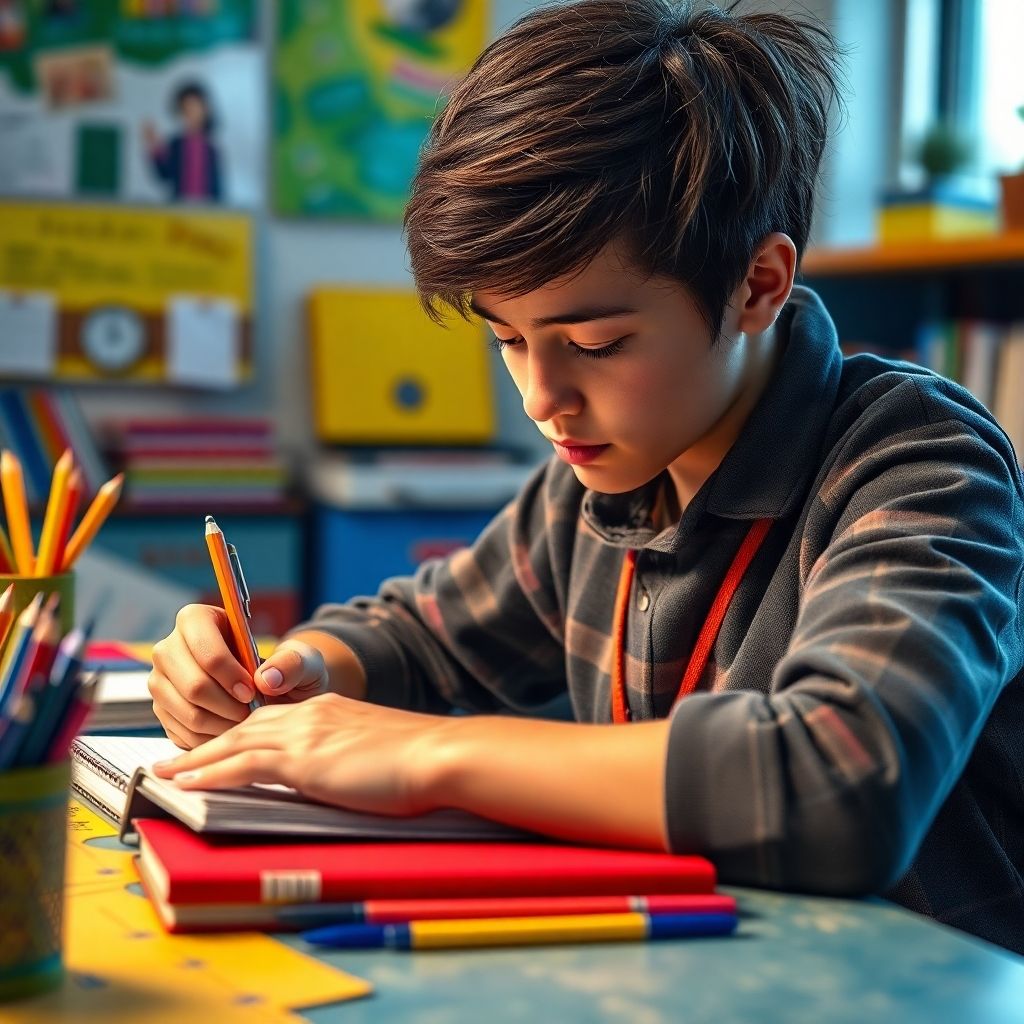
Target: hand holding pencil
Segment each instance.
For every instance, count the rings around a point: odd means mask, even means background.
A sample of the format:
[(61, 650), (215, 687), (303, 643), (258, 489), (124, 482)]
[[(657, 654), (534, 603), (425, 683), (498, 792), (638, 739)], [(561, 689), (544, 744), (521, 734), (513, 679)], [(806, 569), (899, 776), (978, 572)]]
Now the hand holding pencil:
[(43, 577), (68, 572), (97, 533), (118, 501), (123, 485), (123, 474), (118, 474), (101, 487), (78, 524), (73, 530), (83, 490), (83, 476), (74, 463), (73, 452), (67, 448), (54, 467), (51, 489), (46, 505), (37, 554), (34, 548), (21, 464), (14, 453), (6, 450), (0, 452), (0, 483), (10, 540), (0, 525), (0, 574)]

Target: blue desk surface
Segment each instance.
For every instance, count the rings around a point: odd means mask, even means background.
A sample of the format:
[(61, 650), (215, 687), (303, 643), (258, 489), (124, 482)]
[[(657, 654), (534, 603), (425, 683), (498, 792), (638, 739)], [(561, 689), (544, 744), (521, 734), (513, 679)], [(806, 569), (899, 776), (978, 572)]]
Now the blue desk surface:
[[(377, 992), (365, 1000), (302, 1011), (315, 1024), (410, 1021), (420, 1024), (535, 1022), (654, 1024), (661, 1022), (757, 1022), (761, 1024), (863, 1024), (867, 1021), (978, 1024), (1024, 1022), (1024, 958), (880, 901), (852, 901), (794, 896), (743, 888), (721, 887), (737, 898), (742, 914), (738, 933), (730, 938), (683, 940), (660, 944), (625, 943), (585, 946), (411, 953), (350, 951), (322, 953), (321, 958), (373, 982)], [(311, 950), (299, 937), (281, 939), (308, 954)]]

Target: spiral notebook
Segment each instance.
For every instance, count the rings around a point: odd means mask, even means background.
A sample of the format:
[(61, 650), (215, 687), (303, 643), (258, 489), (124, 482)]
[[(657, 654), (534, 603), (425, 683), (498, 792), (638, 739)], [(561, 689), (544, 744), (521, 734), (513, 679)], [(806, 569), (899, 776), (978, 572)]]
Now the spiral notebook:
[(133, 821), (137, 818), (175, 818), (197, 832), (263, 836), (386, 839), (505, 840), (527, 838), (530, 834), (459, 810), (438, 810), (414, 817), (402, 818), (356, 812), (308, 800), (292, 788), (274, 785), (259, 785), (220, 791), (184, 790), (172, 782), (156, 777), (147, 769), (154, 763), (182, 753), (169, 739), (116, 736), (80, 736), (71, 748), (71, 786), (76, 793), (120, 826), (122, 840), (134, 841)]

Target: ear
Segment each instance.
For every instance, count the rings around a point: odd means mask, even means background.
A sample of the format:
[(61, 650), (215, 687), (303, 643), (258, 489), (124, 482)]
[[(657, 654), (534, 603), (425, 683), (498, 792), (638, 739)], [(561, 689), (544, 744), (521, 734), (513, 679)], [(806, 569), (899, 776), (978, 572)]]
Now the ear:
[(734, 308), (738, 312), (737, 329), (744, 333), (751, 334), (763, 332), (774, 323), (781, 309), (789, 297), (793, 286), (797, 263), (796, 247), (792, 239), (784, 233), (772, 233), (761, 242), (735, 297)]

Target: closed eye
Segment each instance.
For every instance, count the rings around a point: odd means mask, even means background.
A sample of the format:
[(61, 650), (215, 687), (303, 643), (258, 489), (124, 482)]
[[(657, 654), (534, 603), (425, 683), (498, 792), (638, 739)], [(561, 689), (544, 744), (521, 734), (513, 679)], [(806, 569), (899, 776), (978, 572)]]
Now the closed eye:
[[(570, 341), (569, 346), (577, 356), (587, 358), (606, 358), (620, 352), (629, 336), (624, 336), (599, 347), (585, 347)], [(501, 338), (497, 336), (492, 336), (492, 346), (498, 351), (521, 345), (525, 339), (520, 337), (512, 338)]]

